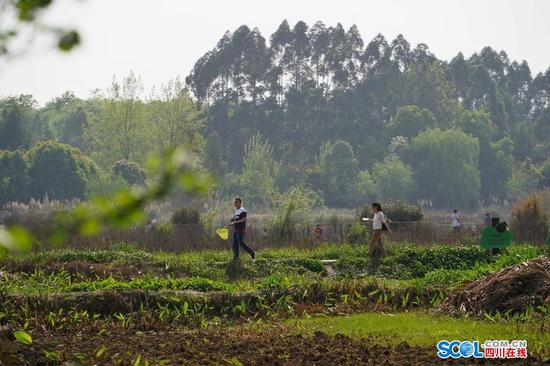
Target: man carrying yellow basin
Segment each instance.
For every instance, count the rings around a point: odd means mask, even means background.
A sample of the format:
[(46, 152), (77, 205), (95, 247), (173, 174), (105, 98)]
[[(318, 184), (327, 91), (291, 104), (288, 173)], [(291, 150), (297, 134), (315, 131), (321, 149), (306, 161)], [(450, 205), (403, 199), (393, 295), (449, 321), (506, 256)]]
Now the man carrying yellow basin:
[[(227, 228), (230, 226), (234, 226), (232, 247), (234, 256), (234, 260), (239, 259), (239, 255), (240, 247), (242, 247), (245, 251), (251, 255), (253, 262), (256, 257), (256, 252), (244, 243), (246, 225), (247, 213), (246, 209), (242, 205), (242, 199), (238, 196), (234, 201), (234, 205), (236, 209), (235, 214), (231, 220), (230, 224)], [(218, 234), (222, 237), (222, 232)]]

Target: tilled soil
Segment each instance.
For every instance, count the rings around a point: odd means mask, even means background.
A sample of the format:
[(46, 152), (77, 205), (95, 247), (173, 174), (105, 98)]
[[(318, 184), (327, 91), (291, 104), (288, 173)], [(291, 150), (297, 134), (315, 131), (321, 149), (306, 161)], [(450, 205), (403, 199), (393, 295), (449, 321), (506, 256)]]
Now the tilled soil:
[[(133, 365), (140, 354), (143, 366), (146, 358), (151, 365), (333, 365), (438, 365), (444, 363), (449, 363), (466, 365), (477, 364), (474, 360), (444, 361), (437, 358), (435, 347), (411, 347), (404, 343), (394, 347), (377, 345), (366, 339), (353, 339), (342, 335), (330, 336), (320, 331), (309, 335), (292, 333), (282, 326), (276, 326), (261, 330), (252, 330), (246, 327), (215, 328), (199, 331), (171, 328), (153, 332), (134, 332), (128, 333), (121, 329), (101, 334), (82, 334), (66, 332), (51, 333), (43, 331), (33, 331), (34, 343), (29, 346), (6, 340), (0, 340), (0, 365), (55, 365), (46, 355), (45, 351), (55, 351), (59, 357), (59, 365), (68, 360), (80, 360), (81, 363), (71, 363), (71, 365)], [(478, 364), (497, 365), (543, 365), (541, 361), (531, 357), (525, 360), (511, 360), (482, 362)], [(107, 348), (105, 352), (97, 358), (98, 350), (103, 347)]]

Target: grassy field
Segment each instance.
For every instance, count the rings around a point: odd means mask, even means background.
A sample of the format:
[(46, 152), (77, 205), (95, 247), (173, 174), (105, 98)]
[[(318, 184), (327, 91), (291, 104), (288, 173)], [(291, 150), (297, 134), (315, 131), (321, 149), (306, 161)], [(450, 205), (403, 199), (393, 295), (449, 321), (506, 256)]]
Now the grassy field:
[[(527, 309), (521, 314), (486, 314), (480, 319), (450, 318), (437, 312), (438, 306), (453, 289), (500, 269), (532, 258), (549, 255), (547, 249), (528, 245), (515, 245), (494, 258), (476, 246), (415, 246), (395, 243), (388, 246), (389, 254), (376, 269), (368, 259), (366, 246), (326, 245), (308, 249), (285, 248), (260, 250), (255, 263), (245, 256), (240, 264), (233, 264), (228, 251), (206, 251), (189, 253), (147, 252), (126, 244), (115, 244), (108, 250), (81, 250), (67, 249), (39, 252), (23, 257), (6, 257), (0, 261), (0, 324), (29, 335), (34, 341), (6, 343), (0, 355), (0, 364), (33, 364), (34, 356), (53, 365), (78, 358), (84, 364), (132, 364), (139, 357), (139, 364), (160, 364), (161, 353), (142, 350), (144, 342), (153, 342), (162, 334), (175, 338), (219, 340), (211, 354), (233, 361), (262, 364), (255, 354), (231, 354), (236, 338), (229, 345), (225, 332), (235, 332), (258, 342), (269, 354), (271, 345), (294, 361), (306, 356), (288, 349), (288, 342), (304, 343), (304, 347), (325, 343), (326, 347), (349, 348), (338, 362), (346, 364), (348, 355), (361, 358), (365, 347), (388, 347), (389, 362), (399, 355), (391, 350), (404, 342), (415, 348), (422, 362), (435, 355), (434, 344), (441, 339), (527, 339), (537, 361), (550, 357), (544, 345), (550, 342), (550, 308)], [(187, 357), (170, 342), (166, 342), (166, 352), (191, 360), (201, 358), (202, 348), (189, 344)], [(263, 343), (262, 339), (275, 336), (278, 326), (296, 338), (274, 339), (272, 343)], [(88, 337), (93, 346), (83, 348), (79, 337)], [(109, 357), (96, 357), (103, 347), (109, 348)], [(204, 364), (229, 364), (212, 359)], [(178, 363), (173, 359), (166, 359), (167, 364)], [(322, 332), (322, 343), (316, 340)]]
[(404, 342), (416, 346), (432, 346), (440, 340), (474, 340), (481, 341), (497, 339), (526, 340), (531, 347), (539, 352), (548, 352), (545, 349), (550, 342), (550, 331), (540, 332), (540, 325), (525, 321), (493, 322), (484, 320), (451, 318), (444, 315), (434, 315), (424, 311), (412, 311), (396, 313), (364, 313), (338, 317), (328, 316), (318, 316), (307, 319), (292, 320), (291, 324), (306, 332), (322, 331), (332, 335), (340, 333), (355, 338), (366, 338), (375, 343), (387, 345), (397, 345)]

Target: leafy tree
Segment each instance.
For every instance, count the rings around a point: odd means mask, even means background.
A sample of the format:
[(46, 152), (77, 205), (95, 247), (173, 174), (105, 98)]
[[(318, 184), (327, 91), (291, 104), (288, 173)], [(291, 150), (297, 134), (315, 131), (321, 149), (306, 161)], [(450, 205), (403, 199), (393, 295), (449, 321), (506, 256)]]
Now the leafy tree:
[(355, 189), (356, 193), (356, 202), (361, 203), (367, 201), (367, 202), (373, 200), (377, 197), (377, 189), (376, 184), (372, 176), (368, 170), (365, 170), (358, 173)]
[(144, 185), (147, 177), (145, 170), (138, 165), (137, 163), (124, 160), (119, 160), (113, 165), (111, 169), (111, 173), (114, 177), (119, 176), (123, 178), (129, 185)]
[(218, 132), (214, 131), (208, 136), (206, 140), (205, 157), (205, 165), (210, 171), (216, 175), (221, 176), (226, 172), (227, 168), (227, 164), (224, 157), (224, 149)]
[(154, 132), (156, 139), (157, 148), (161, 151), (179, 146), (196, 153), (201, 152), (203, 144), (203, 138), (200, 132), (202, 125), (199, 116), (199, 111), (189, 95), (188, 90), (177, 77), (161, 87), (160, 95), (154, 95), (150, 102), (149, 111), (149, 117), (154, 123)]
[(260, 134), (255, 134), (244, 147), (244, 166), (242, 174), (239, 178), (238, 182), (239, 186), (239, 191), (233, 193), (240, 193), (249, 202), (257, 204), (266, 204), (270, 202), (276, 192), (274, 179), (277, 166), (273, 158), (273, 149), (267, 140), (264, 140)]
[(505, 189), (505, 185), (512, 173), (513, 163), (513, 159), (511, 156), (513, 149), (513, 142), (508, 138), (504, 138), (494, 143), (491, 141), (494, 135), (494, 127), (488, 112), (483, 110), (476, 110), (472, 111), (464, 111), (455, 117), (455, 125), (465, 132), (477, 138), (479, 142), (480, 151), (479, 160), (479, 165), (481, 185), (481, 197), (487, 200), (493, 198), (504, 199), (506, 195)]
[(272, 46), (277, 49), (281, 55), (281, 66), (283, 71), (283, 75), (287, 74), (293, 82), (293, 88), (298, 91), (311, 77), (311, 70), (309, 62), (311, 54), (311, 46), (308, 35), (308, 27), (305, 22), (299, 20), (290, 32), (288, 28), (288, 23), (283, 22), (277, 31), (272, 37)]
[(93, 162), (85, 156), (77, 149), (68, 145), (50, 141), (45, 141), (37, 144), (30, 149), (25, 155), (29, 166), (28, 172), (29, 180), (29, 193), (32, 198), (41, 199), (48, 195), (49, 198), (62, 200), (75, 198), (84, 199), (88, 182), (96, 173), (96, 169)]
[(476, 138), (468, 135), (461, 131), (452, 130), (428, 129), (413, 139), (411, 144), (412, 164), (418, 189), (418, 197), (430, 200), (436, 207), (472, 207), (479, 202), (480, 178), (478, 166), (479, 152), (479, 143)]
[(456, 94), (457, 99), (465, 106), (471, 106), (470, 93), (471, 95), (470, 86), (470, 72), (471, 74), (470, 66), (465, 59), (463, 54), (460, 53), (452, 59), (450, 63), (448, 72), (451, 80), (455, 86)]
[(393, 156), (383, 162), (376, 163), (373, 168), (374, 175), (374, 179), (379, 197), (384, 200), (409, 200), (412, 196), (415, 190), (415, 185), (413, 173), (410, 167), (404, 164), (400, 159), (395, 156)]
[(298, 230), (302, 230), (311, 226), (311, 212), (314, 207), (318, 207), (323, 204), (322, 200), (314, 191), (298, 185), (290, 189), (276, 198), (274, 204), (274, 214), (269, 223), (270, 229), (273, 235), (280, 238), (285, 237), (291, 237)]
[(550, 106), (549, 108), (544, 110), (536, 121), (534, 126), (536, 139), (540, 141), (544, 141), (546, 137), (550, 136)]
[(424, 108), (420, 108), (417, 106), (409, 106), (400, 107), (395, 117), (389, 125), (390, 133), (394, 136), (404, 136), (410, 138), (417, 136), (421, 132), (428, 128), (434, 128), (436, 125), (436, 121), (432, 112)]
[(385, 159), (396, 157), (402, 160), (406, 158), (410, 151), (410, 146), (409, 142), (407, 138), (402, 136), (394, 136), (391, 140), (387, 148), (386, 157)]
[(541, 178), (539, 182), (539, 188), (543, 189), (547, 187), (550, 187), (550, 158), (547, 158), (540, 166)]
[(527, 158), (524, 162), (518, 165), (507, 182), (508, 193), (510, 200), (515, 201), (522, 198), (532, 192), (536, 190), (540, 180), (543, 178), (543, 174), (540, 168), (533, 164), (530, 158)]
[(53, 135), (51, 129), (45, 116), (37, 110), (37, 101), (30, 95), (19, 95), (0, 100), (0, 149), (3, 145), (7, 148), (14, 150), (19, 148), (24, 149), (39, 141), (51, 139)]
[(93, 137), (96, 152), (100, 161), (109, 162), (122, 159), (140, 162), (144, 160), (145, 143), (144, 138), (144, 123), (143, 104), (140, 98), (143, 91), (143, 86), (140, 78), (132, 72), (120, 83), (114, 78), (105, 98), (100, 96), (101, 111), (91, 130)]
[(23, 201), (27, 200), (27, 187), (28, 183), (27, 168), (27, 162), (24, 155), (21, 151), (6, 151), (0, 150), (0, 206), (8, 202)]
[(454, 85), (446, 79), (443, 67), (439, 62), (433, 61), (427, 61), (433, 57), (424, 50), (419, 50), (417, 56), (419, 61), (414, 69), (407, 73), (407, 77), (408, 85), (406, 89), (408, 94), (406, 96), (408, 103), (431, 111), (442, 127), (447, 127), (452, 116), (458, 108), (458, 103), (453, 97), (456, 93)]
[(327, 191), (324, 192), (324, 197), (326, 202), (335, 206), (347, 206), (356, 200), (354, 187), (356, 178), (359, 172), (358, 163), (354, 156), (352, 147), (348, 142), (341, 140), (337, 140), (326, 153), (325, 157), (321, 159), (323, 165), (322, 170), (323, 175), (327, 182)]
[(328, 91), (330, 87), (330, 68), (328, 64), (328, 55), (331, 42), (331, 36), (329, 30), (322, 21), (317, 21), (310, 29), (308, 35), (311, 45), (311, 66), (313, 74), (314, 74), (315, 86), (322, 89), (324, 93)]
[(62, 134), (59, 141), (73, 146), (84, 152), (89, 150), (89, 147), (85, 132), (88, 128), (88, 118), (87, 114), (82, 106), (79, 106), (76, 110), (68, 115), (63, 124)]
[(25, 132), (20, 109), (16, 105), (7, 111), (4, 109), (4, 116), (0, 124), (0, 149), (12, 150), (16, 150), (19, 148), (25, 148), (28, 143), (28, 137)]

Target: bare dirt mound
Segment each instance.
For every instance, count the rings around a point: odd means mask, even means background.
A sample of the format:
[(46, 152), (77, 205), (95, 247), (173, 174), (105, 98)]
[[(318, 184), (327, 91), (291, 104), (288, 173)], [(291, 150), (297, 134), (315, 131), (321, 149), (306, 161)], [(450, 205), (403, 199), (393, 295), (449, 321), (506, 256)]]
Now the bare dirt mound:
[(538, 306), (550, 302), (550, 258), (538, 258), (513, 266), (505, 268), (455, 290), (451, 292), (441, 306), (440, 310), (453, 314), (480, 316), (485, 314), (498, 312), (503, 313), (509, 312), (514, 313), (525, 311), (528, 306)]

